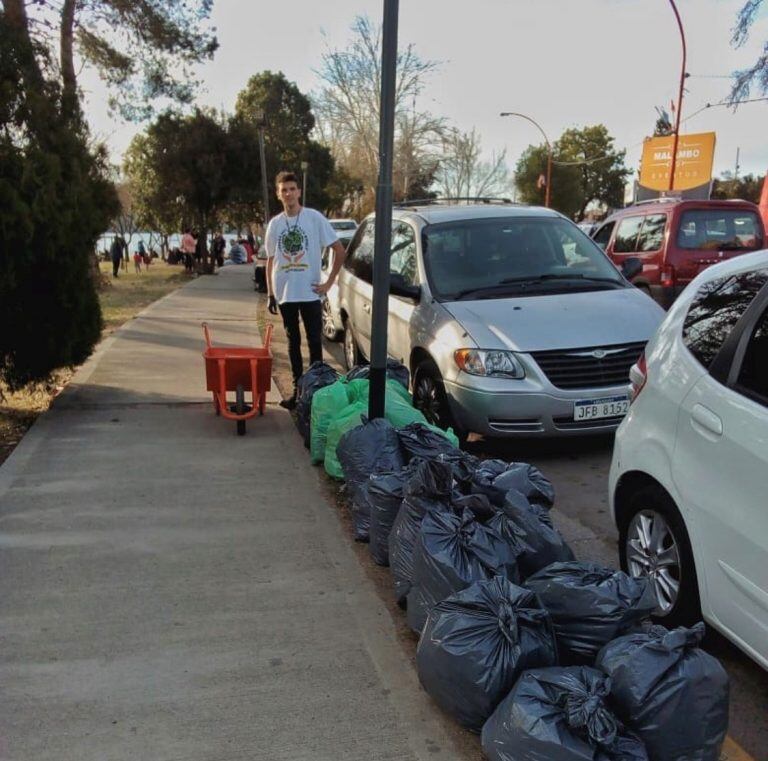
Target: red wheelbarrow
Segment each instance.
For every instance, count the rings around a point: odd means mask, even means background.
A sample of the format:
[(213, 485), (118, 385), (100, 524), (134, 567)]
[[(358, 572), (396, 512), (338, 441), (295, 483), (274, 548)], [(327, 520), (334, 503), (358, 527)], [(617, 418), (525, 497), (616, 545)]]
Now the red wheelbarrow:
[[(271, 342), (273, 327), (270, 323), (265, 330), (264, 345), (256, 348), (244, 347), (212, 347), (208, 326), (206, 322), (202, 323), (206, 346), (204, 353), (207, 389), (213, 393), (213, 403), (216, 414), (236, 422), (237, 435), (245, 435), (246, 421), (258, 414), (263, 416), (266, 400), (266, 395), (271, 386), (272, 359)], [(227, 392), (235, 392), (234, 403), (230, 405), (227, 400)], [(251, 404), (246, 404), (245, 396), (249, 391), (251, 395)]]

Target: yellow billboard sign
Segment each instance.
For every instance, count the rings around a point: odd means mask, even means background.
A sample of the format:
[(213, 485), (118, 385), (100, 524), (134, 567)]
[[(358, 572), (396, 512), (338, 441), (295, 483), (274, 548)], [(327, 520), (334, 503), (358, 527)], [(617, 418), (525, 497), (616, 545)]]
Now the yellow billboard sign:
[[(716, 136), (714, 132), (683, 135), (679, 135), (673, 190), (686, 190), (704, 185), (711, 180)], [(647, 138), (643, 147), (639, 184), (644, 187), (653, 190), (666, 191), (670, 189), (669, 184), (674, 136)]]

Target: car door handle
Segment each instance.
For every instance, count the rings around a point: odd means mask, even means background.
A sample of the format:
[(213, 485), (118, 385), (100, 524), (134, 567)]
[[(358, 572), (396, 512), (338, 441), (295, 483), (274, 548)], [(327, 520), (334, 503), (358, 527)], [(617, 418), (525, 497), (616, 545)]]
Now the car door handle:
[(364, 303), (363, 305), (363, 309), (365, 312), (370, 314), (371, 310), (371, 305), (368, 303)]
[(706, 407), (698, 403), (694, 405), (691, 414), (692, 420), (695, 428), (698, 426), (704, 429), (708, 433), (717, 436), (721, 436), (723, 432), (722, 420), (713, 412)]

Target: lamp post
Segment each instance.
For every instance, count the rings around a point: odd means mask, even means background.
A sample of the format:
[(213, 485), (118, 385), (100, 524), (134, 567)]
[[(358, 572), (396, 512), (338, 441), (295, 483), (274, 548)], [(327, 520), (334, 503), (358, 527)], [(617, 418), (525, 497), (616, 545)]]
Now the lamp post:
[(538, 128), (544, 138), (547, 148), (547, 171), (546, 176), (545, 199), (544, 205), (548, 208), (550, 204), (551, 168), (552, 170), (552, 146), (543, 129), (535, 120), (528, 116), (517, 112), (501, 112), (500, 116), (504, 117), (511, 116), (522, 118), (528, 121)]
[(307, 179), (309, 163), (306, 161), (302, 161), (300, 165), (303, 173), (302, 180), (302, 204), (306, 206), (307, 198)]
[(269, 218), (269, 201), (267, 181), (264, 135), (266, 124), (265, 112), (261, 109), (255, 110), (255, 118), (259, 133), (259, 144), (261, 173), (263, 212), (263, 221), (264, 233), (266, 233), (266, 229)]
[(676, 114), (670, 175), (669, 186), (669, 192), (673, 191), (675, 174), (681, 116), (681, 111), (684, 86), (686, 62), (686, 44), (682, 21), (674, 0), (669, 0), (676, 18), (681, 37), (682, 47), (682, 65), (679, 86), (678, 100)]

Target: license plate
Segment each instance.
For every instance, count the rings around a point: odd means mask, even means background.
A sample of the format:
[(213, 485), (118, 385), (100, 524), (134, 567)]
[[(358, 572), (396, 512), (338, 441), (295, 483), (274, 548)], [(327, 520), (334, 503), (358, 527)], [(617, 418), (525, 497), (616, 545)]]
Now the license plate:
[(629, 407), (629, 398), (625, 395), (617, 396), (586, 400), (580, 400), (574, 403), (574, 421), (583, 421), (622, 416), (626, 415)]

